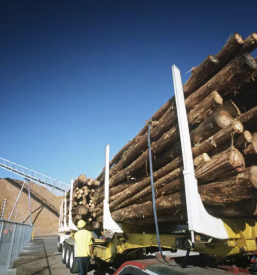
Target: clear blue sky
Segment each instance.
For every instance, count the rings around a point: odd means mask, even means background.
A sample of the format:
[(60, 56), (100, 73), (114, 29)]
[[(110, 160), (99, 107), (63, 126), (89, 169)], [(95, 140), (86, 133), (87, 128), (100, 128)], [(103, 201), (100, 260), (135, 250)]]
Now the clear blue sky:
[[(101, 171), (104, 165), (105, 144), (111, 143), (111, 157), (144, 126), (144, 122), (173, 95), (173, 86), (170, 66), (175, 63), (180, 69), (184, 83), (188, 77), (186, 73), (191, 67), (196, 66), (209, 54), (216, 54), (233, 32), (238, 32), (245, 38), (253, 32), (257, 32), (257, 18), (256, 13), (257, 1), (240, 1), (240, 5), (233, 1), (211, 1), (163, 1), (139, 0), (99, 1), (95, 0), (31, 1), (23, 1), (1, 0), (0, 5), (0, 80), (1, 102), (0, 113), (1, 117), (0, 138), (1, 151), (0, 156), (65, 182), (69, 183), (71, 179), (83, 173), (90, 177), (96, 177)], [(0, 168), (0, 177), (17, 177)]]

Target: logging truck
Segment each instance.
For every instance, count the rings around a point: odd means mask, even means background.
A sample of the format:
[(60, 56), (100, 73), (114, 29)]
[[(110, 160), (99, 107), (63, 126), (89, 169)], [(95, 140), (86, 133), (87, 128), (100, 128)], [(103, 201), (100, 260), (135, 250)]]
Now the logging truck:
[[(186, 225), (171, 223), (166, 229), (166, 233), (159, 234), (158, 221), (154, 204), (153, 209), (155, 221), (153, 226), (147, 226), (117, 222), (113, 218), (110, 211), (109, 198), (109, 145), (106, 146), (105, 170), (104, 181), (103, 218), (102, 223), (106, 238), (104, 239), (95, 238), (93, 246), (94, 259), (98, 264), (107, 263), (115, 267), (115, 274), (193, 274), (218, 274), (221, 270), (225, 273), (242, 273), (249, 274), (249, 265), (251, 257), (255, 254), (256, 248), (257, 226), (256, 219), (252, 218), (231, 219), (217, 218), (207, 212), (200, 195), (196, 178), (189, 131), (188, 120), (180, 72), (174, 64), (172, 70), (176, 103), (179, 130), (183, 161), (183, 174), (187, 215), (187, 221)], [(58, 251), (62, 251), (62, 261), (73, 274), (79, 271), (74, 253), (74, 233), (77, 229), (72, 219), (73, 181), (69, 193), (69, 198), (65, 197), (60, 209), (58, 242), (57, 247)], [(178, 250), (184, 250), (186, 255), (182, 256), (164, 257), (162, 251), (174, 253)], [(198, 252), (199, 255), (190, 256), (191, 251)], [(190, 268), (183, 269), (187, 264)], [(69, 210), (67, 203), (69, 199)], [(153, 188), (153, 180), (151, 182)]]

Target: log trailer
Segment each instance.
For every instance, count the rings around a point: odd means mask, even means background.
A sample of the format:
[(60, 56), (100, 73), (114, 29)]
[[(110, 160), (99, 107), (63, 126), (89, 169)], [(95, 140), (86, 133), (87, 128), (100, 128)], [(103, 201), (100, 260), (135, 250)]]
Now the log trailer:
[[(159, 274), (218, 274), (222, 271), (223, 273), (250, 274), (249, 268), (250, 258), (254, 255), (256, 250), (257, 224), (255, 219), (221, 219), (211, 216), (205, 209), (198, 191), (198, 187), (194, 169), (190, 138), (184, 98), (183, 88), (179, 69), (173, 64), (172, 70), (179, 127), (184, 167), (184, 176), (188, 222), (187, 226), (171, 225), (166, 234), (158, 234), (158, 222), (155, 228), (147, 227), (143, 228), (123, 223), (118, 224), (112, 219), (109, 206), (109, 145), (106, 146), (105, 173), (105, 184), (103, 208), (103, 227), (107, 240), (96, 239), (93, 246), (94, 259), (97, 264), (108, 264), (116, 267), (115, 275), (133, 274)], [(71, 208), (73, 204), (69, 203), (69, 213), (67, 217), (67, 199), (65, 195), (60, 211), (57, 249), (62, 253), (62, 261), (72, 273), (78, 272), (77, 260), (74, 256), (74, 232), (78, 230), (72, 221)], [(162, 251), (178, 252), (177, 250), (185, 250), (185, 257), (164, 257)], [(70, 201), (72, 201), (73, 191), (73, 182), (71, 180)], [(198, 252), (200, 255), (189, 256), (190, 251)], [(187, 265), (193, 265), (193, 267), (183, 268)], [(160, 254), (153, 256), (159, 250)]]

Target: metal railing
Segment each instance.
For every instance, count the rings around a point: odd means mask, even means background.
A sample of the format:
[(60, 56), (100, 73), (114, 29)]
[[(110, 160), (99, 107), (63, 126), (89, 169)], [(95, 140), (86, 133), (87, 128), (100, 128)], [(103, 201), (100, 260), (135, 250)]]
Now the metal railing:
[(21, 223), (0, 219), (0, 275), (4, 275), (7, 271), (11, 264), (18, 256), (23, 249), (30, 240), (32, 232), (32, 226), (21, 222)]
[(50, 190), (54, 190), (62, 194), (69, 188), (69, 185), (65, 183), (52, 178), (40, 173), (10, 161), (0, 157), (0, 167), (11, 172), (20, 176), (24, 177), (26, 180), (35, 182), (50, 189)]

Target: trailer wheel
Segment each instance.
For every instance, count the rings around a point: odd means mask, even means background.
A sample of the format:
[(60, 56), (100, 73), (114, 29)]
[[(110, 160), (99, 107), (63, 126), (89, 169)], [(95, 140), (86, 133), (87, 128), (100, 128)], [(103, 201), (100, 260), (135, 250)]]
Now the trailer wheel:
[(66, 264), (66, 258), (67, 246), (65, 242), (62, 249), (62, 263), (65, 264)]
[(70, 268), (70, 260), (71, 250), (71, 246), (69, 245), (67, 245), (66, 258), (66, 268)]
[(58, 236), (57, 243), (57, 248), (58, 252), (62, 252), (62, 244), (60, 242), (60, 236)]
[(77, 258), (75, 256), (74, 252), (74, 248), (72, 247), (71, 246), (70, 262), (70, 273), (75, 274), (73, 273), (78, 273), (79, 271)]

